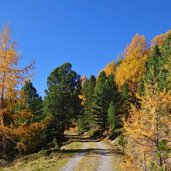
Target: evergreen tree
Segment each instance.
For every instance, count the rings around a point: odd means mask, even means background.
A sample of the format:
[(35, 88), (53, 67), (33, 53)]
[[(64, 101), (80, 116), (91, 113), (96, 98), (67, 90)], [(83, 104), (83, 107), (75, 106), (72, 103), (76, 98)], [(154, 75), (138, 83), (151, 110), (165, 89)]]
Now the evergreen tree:
[(109, 104), (108, 100), (109, 101), (108, 95), (107, 79), (106, 75), (104, 71), (103, 70), (100, 74), (96, 83), (96, 85), (93, 98), (92, 107), (93, 112), (94, 116), (94, 118), (96, 125), (98, 125), (100, 129), (105, 130), (107, 126), (107, 109)]
[(54, 70), (49, 76), (47, 80), (48, 91), (47, 89), (46, 91), (46, 95), (44, 105), (44, 110), (49, 120), (48, 123), (48, 127), (46, 137), (47, 135), (46, 140), (52, 142), (55, 138), (59, 146), (60, 146), (63, 139), (64, 132), (65, 128), (69, 126), (71, 122), (72, 119), (77, 117), (80, 113), (81, 109), (81, 102), (78, 95), (80, 94), (81, 87), (81, 83), (80, 76), (76, 72), (72, 70), (72, 65), (69, 63), (64, 63), (64, 64)]
[(23, 92), (24, 90), (25, 104), (27, 107), (31, 112), (34, 116), (33, 116), (32, 120), (36, 121), (41, 120), (41, 119), (43, 116), (42, 107), (44, 106), (42, 105), (43, 101), (42, 99), (37, 92), (36, 88), (35, 88), (30, 80), (24, 83), (26, 84), (22, 87)]
[[(118, 90), (116, 84), (114, 80), (114, 76), (112, 74), (107, 77), (106, 78), (105, 72), (101, 72), (96, 83), (92, 104), (92, 109), (94, 114), (94, 118), (96, 125), (98, 125), (100, 129), (104, 130), (108, 128), (108, 111), (109, 105), (112, 101), (115, 108), (115, 111), (119, 112), (120, 94), (119, 96)], [(115, 117), (116, 113), (113, 113), (113, 116), (111, 115), (110, 117)], [(112, 127), (113, 127), (113, 125), (109, 125)]]
[(138, 87), (138, 91), (137, 92), (142, 95), (144, 95), (145, 88), (144, 87), (144, 83), (149, 84), (155, 84), (157, 82), (159, 85), (159, 81), (162, 69), (162, 63), (161, 65), (162, 57), (161, 52), (157, 44), (153, 47), (153, 48), (150, 55), (149, 56), (147, 61), (145, 65), (145, 69), (146, 71), (144, 75), (144, 78), (142, 79), (141, 80)]
[(117, 112), (117, 107), (113, 102), (113, 100), (109, 105), (108, 109), (107, 113), (108, 111), (108, 122), (110, 130), (114, 131), (118, 123), (117, 120), (117, 114), (118, 110)]
[(159, 78), (159, 76), (161, 69), (161, 62), (160, 62), (162, 59), (160, 50), (158, 46), (159, 45), (155, 45), (155, 46), (151, 54), (148, 59), (147, 63), (146, 64), (146, 71), (145, 76), (144, 78), (145, 82), (152, 84), (153, 84), (158, 80), (154, 80), (155, 77), (155, 79)]
[(121, 95), (124, 102), (125, 103), (129, 103), (129, 94), (128, 85), (125, 83), (122, 87)]
[(94, 75), (93, 75), (89, 78), (91, 79), (87, 79), (82, 86), (82, 92), (84, 100), (83, 103), (83, 108), (84, 108), (83, 112), (78, 121), (78, 128), (80, 132), (86, 131), (86, 130), (90, 129), (93, 125), (93, 116), (91, 108), (91, 105), (93, 96), (96, 83), (96, 79)]
[(31, 112), (32, 116), (30, 119), (25, 119), (25, 122), (32, 124), (33, 124), (33, 127), (37, 125), (39, 125), (39, 129), (33, 130), (35, 131), (31, 130), (30, 131), (31, 136), (28, 138), (23, 138), (22, 141), (24, 141), (27, 146), (27, 151), (31, 152), (35, 152), (38, 149), (40, 149), (44, 141), (44, 126), (43, 128), (44, 122), (43, 124), (45, 116), (43, 113), (43, 101), (42, 99), (37, 92), (36, 88), (35, 88), (30, 80), (28, 81), (26, 81), (24, 86), (22, 88), (22, 92), (24, 92), (24, 105), (19, 106), (21, 110), (21, 108), (29, 110)]
[(162, 89), (166, 88), (168, 87), (168, 83), (167, 79), (169, 76), (169, 68), (166, 67), (171, 59), (171, 34), (169, 34), (164, 42), (164, 43), (161, 49), (162, 58), (161, 62), (162, 70), (159, 80), (159, 88)]
[(120, 106), (122, 115), (128, 115), (128, 109), (129, 111), (131, 104), (130, 106), (131, 101), (133, 103), (132, 99), (129, 94), (129, 89), (127, 84), (126, 83), (122, 86), (121, 97), (121, 105)]
[(166, 69), (168, 69), (168, 75), (169, 73), (167, 80), (166, 79), (167, 89), (170, 90), (171, 90), (171, 59), (170, 57), (169, 62), (166, 66)]
[[(169, 75), (169, 72), (167, 67), (165, 66), (168, 64), (171, 57), (171, 35), (169, 35), (164, 42), (160, 50), (158, 46), (159, 45), (155, 45), (155, 46), (152, 51), (151, 55), (150, 55), (146, 64), (146, 72), (144, 77), (144, 81), (147, 83), (151, 84), (155, 84), (157, 81), (158, 86), (160, 89), (161, 90), (167, 87), (167, 79)], [(142, 91), (144, 91), (143, 88)]]
[(115, 78), (112, 73), (111, 75), (109, 75), (107, 79), (108, 81), (109, 88), (109, 92), (111, 96), (111, 100), (108, 107), (108, 124), (109, 128), (111, 128), (114, 132), (114, 130), (118, 125), (119, 127), (119, 121), (120, 123), (119, 118), (120, 116), (118, 115), (122, 114), (122, 109), (123, 111), (122, 106), (123, 102), (122, 101), (122, 97), (120, 93), (118, 92), (118, 88), (115, 81)]

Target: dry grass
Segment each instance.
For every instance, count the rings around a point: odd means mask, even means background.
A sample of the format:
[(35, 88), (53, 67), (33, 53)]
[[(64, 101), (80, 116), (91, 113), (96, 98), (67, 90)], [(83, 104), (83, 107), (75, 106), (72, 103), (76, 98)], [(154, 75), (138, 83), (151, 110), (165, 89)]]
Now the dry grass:
[[(25, 158), (16, 160), (13, 165), (9, 166), (11, 167), (0, 168), (0, 171), (57, 171), (64, 166), (67, 161), (73, 156), (76, 154), (72, 153), (61, 153), (60, 157), (59, 158), (59, 153), (52, 153), (48, 156), (43, 155), (45, 154), (38, 153), (36, 154), (30, 155), (29, 156), (26, 160)], [(71, 150), (72, 149), (81, 149), (82, 145), (82, 143), (78, 142), (74, 142), (65, 146), (63, 149), (67, 150), (67, 149)], [(34, 156), (36, 155), (36, 157)]]

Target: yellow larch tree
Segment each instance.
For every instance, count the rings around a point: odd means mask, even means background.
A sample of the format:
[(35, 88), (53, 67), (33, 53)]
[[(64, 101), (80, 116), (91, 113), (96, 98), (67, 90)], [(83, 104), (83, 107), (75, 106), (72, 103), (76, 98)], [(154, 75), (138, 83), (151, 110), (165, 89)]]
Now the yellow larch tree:
[(135, 94), (137, 90), (138, 83), (141, 79), (145, 71), (145, 63), (147, 60), (147, 58), (149, 50), (147, 42), (145, 37), (138, 34), (136, 34), (129, 45), (125, 50), (124, 55), (124, 59), (116, 68), (115, 76), (118, 87), (121, 91), (122, 86), (126, 83), (128, 86), (131, 92), (131, 93)]
[(108, 76), (111, 74), (114, 74), (115, 68), (116, 66), (114, 61), (113, 61), (109, 63), (108, 63), (102, 71), (104, 71), (107, 77)]
[(166, 33), (162, 34), (156, 36), (152, 39), (151, 44), (152, 47), (156, 45), (158, 45), (158, 47), (161, 47), (163, 44), (168, 35), (171, 34), (171, 30), (167, 31)]
[(16, 42), (11, 43), (11, 36), (9, 28), (5, 27), (0, 35), (0, 153), (1, 157), (6, 159), (14, 155), (14, 149), (17, 148), (19, 149), (24, 148), (24, 145), (18, 141), (19, 137), (27, 134), (28, 128), (27, 119), (31, 117), (31, 113), (27, 110), (21, 110), (20, 107), (24, 102), (22, 99), (23, 95), (22, 91), (19, 90), (19, 86), (23, 84), (27, 79), (29, 75), (28, 73), (30, 69), (34, 69), (32, 64), (23, 69), (18, 69), (18, 65), (20, 57), (16, 51)]
[(150, 167), (153, 170), (158, 170), (159, 168), (165, 170), (169, 170), (168, 159), (169, 148), (168, 144), (171, 143), (171, 132), (170, 128), (171, 122), (171, 115), (170, 110), (171, 100), (171, 96), (170, 92), (165, 92), (167, 91), (160, 92), (156, 84), (154, 85), (145, 85), (145, 96), (137, 96), (140, 100), (141, 108), (137, 108), (136, 106), (132, 106), (132, 110), (130, 112), (130, 116), (128, 119), (124, 119), (124, 125), (125, 135), (128, 141), (127, 148), (127, 154), (125, 158), (125, 164), (123, 165), (129, 166), (129, 169), (140, 171), (139, 170), (147, 171)]

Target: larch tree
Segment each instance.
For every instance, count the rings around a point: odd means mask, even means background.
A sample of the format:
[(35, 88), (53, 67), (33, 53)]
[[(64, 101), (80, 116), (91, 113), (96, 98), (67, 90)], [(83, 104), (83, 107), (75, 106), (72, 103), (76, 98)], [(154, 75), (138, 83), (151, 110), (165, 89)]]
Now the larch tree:
[[(141, 108), (137, 108), (136, 106), (132, 106), (132, 109), (130, 110), (130, 114), (129, 118), (124, 120), (124, 126), (125, 134), (128, 138), (129, 149), (126, 156), (126, 163), (132, 164), (132, 168), (136, 170), (141, 170), (145, 171), (152, 167), (153, 167), (153, 170), (162, 169), (166, 170), (169, 169), (167, 163), (169, 148), (168, 144), (171, 142), (171, 137), (170, 126), (171, 122), (170, 107), (171, 96), (170, 92), (163, 91), (163, 92), (159, 91), (157, 84), (151, 85), (145, 85), (145, 95), (137, 97), (140, 99)], [(129, 160), (127, 159), (129, 155)]]
[[(30, 69), (33, 69), (33, 65), (29, 65), (29, 66), (23, 69), (19, 69), (18, 65), (20, 58), (16, 50), (16, 42), (11, 43), (11, 36), (9, 28), (6, 26), (0, 35), (0, 157), (7, 159), (15, 155), (13, 154), (17, 149), (20, 150), (25, 147), (24, 144), (20, 142), (20, 137), (27, 135), (28, 131), (27, 119), (31, 117), (31, 113), (27, 110), (19, 110), (18, 107), (19, 105), (23, 104), (22, 91), (18, 87), (22, 85), (28, 78), (28, 73)], [(25, 118), (25, 122), (23, 122), (23, 118)]]
[(109, 63), (108, 63), (103, 70), (105, 72), (106, 76), (110, 76), (108, 75), (112, 74), (114, 75), (114, 73), (116, 65), (114, 61), (113, 61)]
[(156, 36), (152, 39), (151, 44), (152, 47), (157, 45), (158, 47), (162, 47), (163, 44), (168, 35), (171, 33), (171, 30), (167, 31), (166, 33), (162, 34)]
[(138, 83), (142, 77), (145, 71), (145, 62), (147, 61), (148, 49), (149, 49), (145, 37), (140, 35), (136, 34), (129, 45), (125, 50), (124, 55), (124, 59), (116, 68), (115, 76), (116, 78), (116, 82), (120, 90), (125, 83), (127, 83), (128, 86), (130, 91), (134, 96), (137, 90), (138, 84)]

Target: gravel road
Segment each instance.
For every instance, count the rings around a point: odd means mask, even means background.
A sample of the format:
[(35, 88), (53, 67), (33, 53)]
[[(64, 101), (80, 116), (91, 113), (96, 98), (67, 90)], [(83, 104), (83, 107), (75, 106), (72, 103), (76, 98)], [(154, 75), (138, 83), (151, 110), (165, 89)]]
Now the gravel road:
[[(93, 144), (94, 147), (92, 148), (89, 147), (88, 142), (83, 142), (83, 145), (81, 149), (85, 150), (85, 151), (82, 152), (77, 154), (68, 161), (64, 167), (59, 170), (62, 171), (74, 171), (76, 168), (78, 164), (78, 163), (82, 161), (83, 166), (82, 164), (81, 168), (79, 165), (79, 170), (77, 167), (77, 170), (82, 171), (114, 171), (114, 169), (112, 166), (112, 155), (111, 150), (107, 144), (103, 142), (93, 142), (94, 146)], [(90, 158), (94, 156), (91, 155), (89, 155), (83, 156), (86, 154), (86, 148), (88, 152), (88, 150), (92, 150), (97, 156), (97, 158)], [(89, 167), (90, 170), (85, 170), (88, 169), (86, 165), (91, 163), (90, 160), (93, 161), (96, 167), (97, 168), (91, 168)], [(85, 162), (85, 158), (86, 160), (88, 162)]]
[(96, 142), (97, 148), (99, 149), (98, 152), (100, 156), (98, 163), (98, 166), (97, 171), (114, 171), (113, 166), (112, 168), (112, 164), (111, 161), (112, 163), (110, 151), (109, 150), (105, 143), (101, 142)]
[[(74, 171), (74, 170), (78, 163), (83, 157), (86, 152), (87, 151), (80, 153), (77, 154), (68, 161), (64, 167), (59, 170), (61, 171)], [(84, 142), (82, 148), (80, 149), (84, 149), (82, 150), (87, 149), (88, 149), (88, 143)]]

